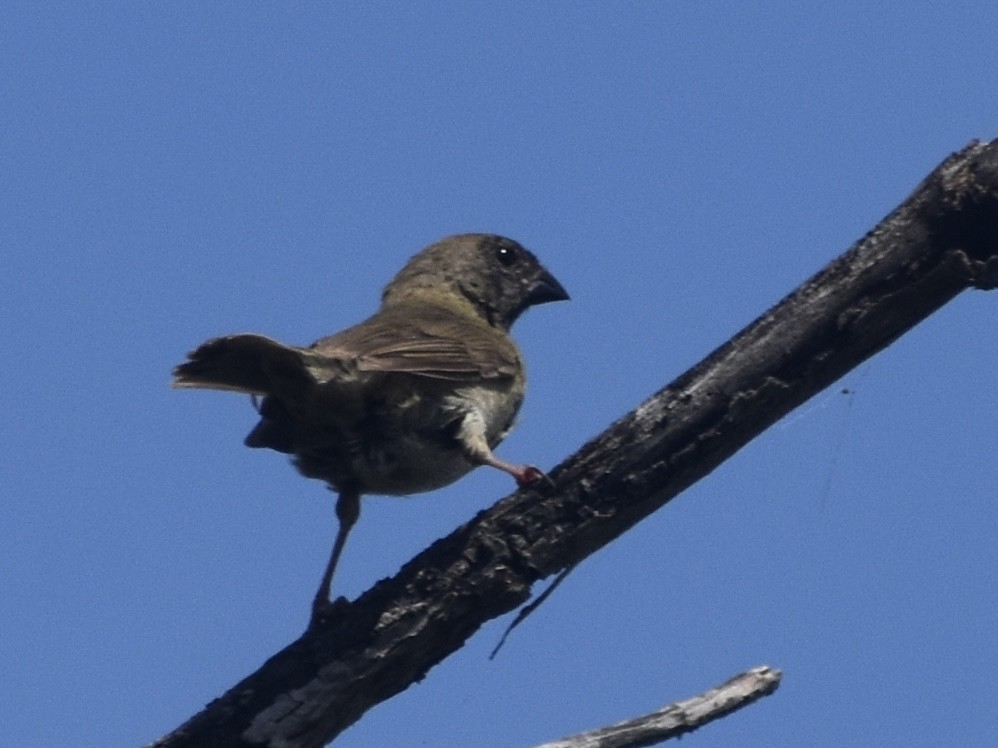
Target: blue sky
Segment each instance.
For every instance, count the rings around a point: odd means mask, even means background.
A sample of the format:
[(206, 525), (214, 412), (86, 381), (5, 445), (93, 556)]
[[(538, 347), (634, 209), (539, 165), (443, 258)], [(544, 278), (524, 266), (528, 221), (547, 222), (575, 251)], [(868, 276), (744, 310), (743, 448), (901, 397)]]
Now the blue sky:
[[(411, 254), (442, 235), (466, 231), (503, 232), (531, 248), (572, 293), (572, 302), (532, 309), (513, 330), (529, 361), (529, 390), (518, 428), (498, 453), (548, 468), (716, 347), (864, 234), (946, 156), (972, 139), (998, 136), (996, 18), (982, 3), (913, 3), (893, 12), (862, 3), (505, 3), (328, 4), (11, 2), (0, 7), (0, 294), (4, 300), (0, 480), (0, 712), (8, 745), (136, 746), (167, 732), (300, 634), (334, 532), (333, 498), (320, 483), (299, 477), (282, 456), (245, 449), (240, 441), (255, 419), (245, 397), (169, 390), (169, 370), (199, 341), (220, 334), (253, 330), (302, 345), (363, 318), (375, 308), (380, 289)], [(582, 565), (491, 662), (486, 658), (509, 620), (493, 622), (419, 684), (373, 711), (340, 738), (340, 746), (528, 746), (657, 708), (761, 663), (785, 670), (778, 694), (682, 741), (689, 746), (987, 745), (998, 730), (998, 590), (996, 296), (967, 292), (886, 351), (795, 412), (685, 494)], [(353, 596), (513, 488), (507, 476), (483, 469), (447, 489), (409, 499), (367, 498), (338, 573), (337, 592)]]

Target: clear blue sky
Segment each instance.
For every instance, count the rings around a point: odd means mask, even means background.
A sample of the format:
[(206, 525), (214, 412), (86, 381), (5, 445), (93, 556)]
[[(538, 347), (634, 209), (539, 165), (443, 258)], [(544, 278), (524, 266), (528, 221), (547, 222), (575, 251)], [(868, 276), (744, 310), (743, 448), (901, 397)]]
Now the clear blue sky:
[[(529, 363), (530, 387), (518, 428), (498, 453), (550, 467), (717, 346), (863, 235), (948, 154), (975, 138), (998, 137), (996, 13), (983, 3), (910, 3), (893, 13), (863, 3), (504, 3), (332, 4), (7, 2), (0, 9), (0, 296), (3, 300), (0, 444), (0, 707), (6, 746), (136, 746), (167, 732), (300, 634), (334, 532), (333, 498), (320, 483), (300, 478), (282, 456), (241, 446), (255, 415), (243, 396), (169, 390), (169, 370), (198, 342), (214, 335), (252, 330), (302, 344), (369, 315), (381, 288), (412, 253), (449, 232), (506, 233), (532, 248), (572, 294), (572, 302), (532, 309), (514, 330)], [(486, 659), (509, 619), (489, 624), (459, 653), (341, 736), (340, 746), (528, 746), (647, 711), (764, 663), (786, 671), (777, 695), (682, 741), (684, 746), (984, 746), (998, 733), (998, 509), (997, 295), (969, 292), (768, 432), (691, 490), (590, 560), (512, 637), (496, 662)], [(513, 488), (507, 476), (485, 469), (444, 490), (410, 499), (368, 498), (336, 579), (338, 592), (353, 596)]]

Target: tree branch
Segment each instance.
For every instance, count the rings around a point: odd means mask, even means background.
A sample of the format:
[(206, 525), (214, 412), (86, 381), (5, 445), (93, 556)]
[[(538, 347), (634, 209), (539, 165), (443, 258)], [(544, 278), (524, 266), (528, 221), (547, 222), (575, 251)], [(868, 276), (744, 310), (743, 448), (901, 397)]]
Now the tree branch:
[(685, 735), (712, 721), (722, 718), (775, 692), (779, 685), (782, 675), (781, 671), (762, 666), (737, 675), (723, 684), (692, 698), (668, 705), (652, 713), (607, 727), (541, 745), (535, 748), (643, 748)]
[(551, 472), (552, 486), (519, 490), (436, 543), (353, 602), (338, 601), (334, 615), (313, 628), (155, 746), (320, 746), (332, 739), (374, 705), (397, 694), (458, 648), (484, 623), (523, 604), (534, 582), (576, 563), (601, 548), (708, 473), (780, 418), (891, 342), (966, 288), (993, 288), (998, 282), (998, 143), (974, 143), (941, 163), (904, 203), (858, 243), (707, 358), (610, 427)]

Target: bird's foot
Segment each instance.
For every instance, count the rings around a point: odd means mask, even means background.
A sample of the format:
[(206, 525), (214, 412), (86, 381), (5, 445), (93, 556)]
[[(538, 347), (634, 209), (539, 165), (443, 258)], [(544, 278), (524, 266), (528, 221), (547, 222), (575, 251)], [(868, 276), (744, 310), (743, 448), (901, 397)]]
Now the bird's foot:
[(533, 486), (543, 481), (554, 487), (553, 481), (545, 473), (535, 466), (509, 463), (499, 459), (490, 453), (469, 458), (472, 462), (493, 467), (501, 470), (514, 477), (518, 486), (522, 488)]
[(517, 466), (516, 471), (513, 475), (519, 487), (526, 487), (534, 485), (542, 481), (553, 487), (555, 485), (548, 475), (538, 468), (530, 465), (524, 465), (522, 466)]
[(332, 601), (325, 599), (317, 598), (313, 601), (310, 620), (308, 628), (313, 629), (328, 623), (334, 620), (345, 612), (351, 605), (350, 601), (341, 596)]

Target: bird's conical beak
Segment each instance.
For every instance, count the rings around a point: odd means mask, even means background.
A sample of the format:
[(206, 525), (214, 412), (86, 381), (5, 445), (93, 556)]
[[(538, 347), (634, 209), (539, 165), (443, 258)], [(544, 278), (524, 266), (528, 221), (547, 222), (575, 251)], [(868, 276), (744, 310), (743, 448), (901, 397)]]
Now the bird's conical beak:
[(556, 301), (569, 300), (569, 295), (563, 287), (550, 273), (545, 270), (534, 280), (529, 289), (527, 295), (527, 300), (529, 305), (536, 305)]

